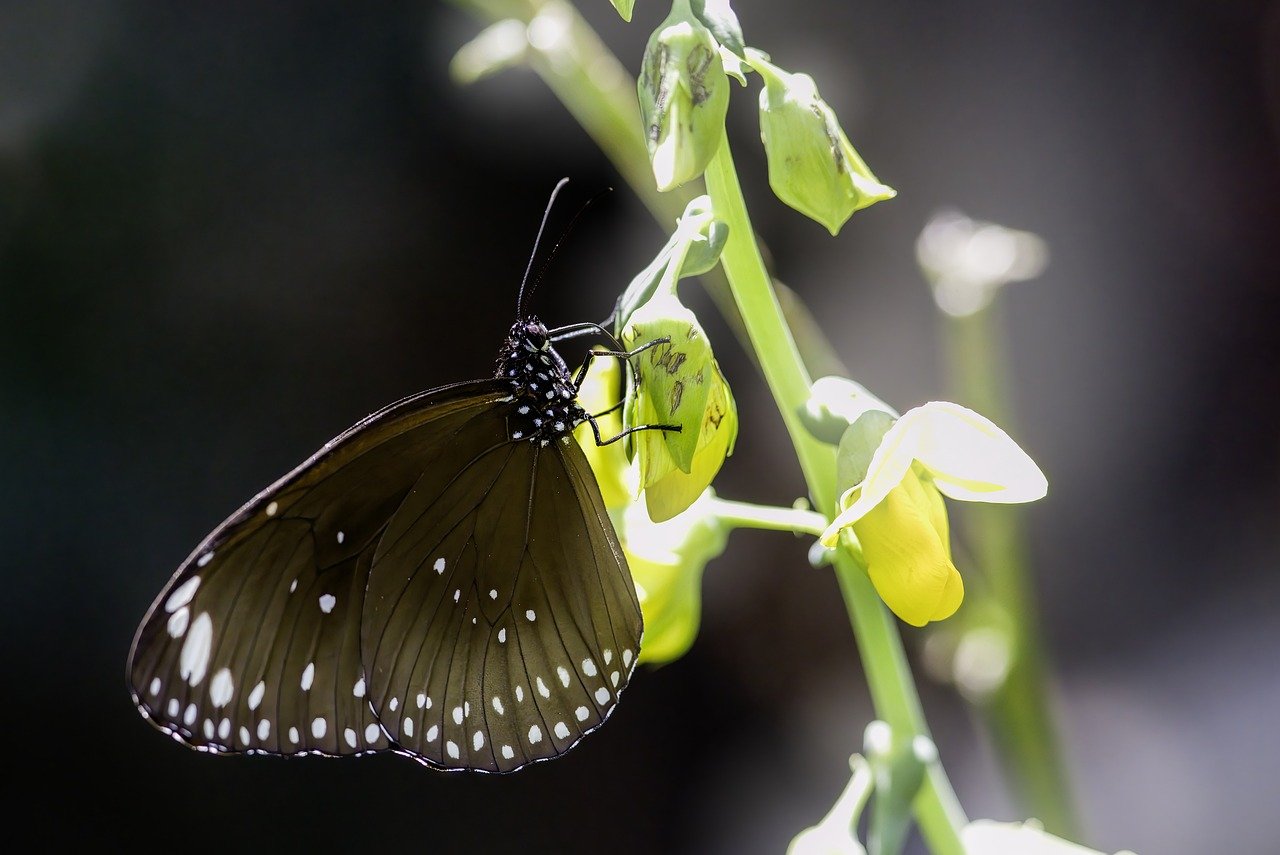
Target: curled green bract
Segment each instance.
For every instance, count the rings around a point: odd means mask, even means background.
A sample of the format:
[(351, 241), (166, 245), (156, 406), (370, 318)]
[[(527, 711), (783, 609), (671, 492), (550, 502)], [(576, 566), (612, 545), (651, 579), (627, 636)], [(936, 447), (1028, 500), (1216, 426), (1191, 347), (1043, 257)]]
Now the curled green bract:
[(760, 94), (759, 111), (762, 138), (766, 152), (770, 185), (780, 200), (823, 225), (835, 236), (854, 211), (895, 196), (896, 192), (875, 177), (849, 141), (831, 108), (820, 97), (815, 83), (809, 75), (789, 73), (772, 64), (758, 51), (748, 50), (748, 63), (764, 78), (765, 85)]
[(712, 33), (691, 11), (688, 0), (676, 0), (670, 15), (650, 37), (644, 55), (637, 89), (646, 142), (657, 189), (666, 191), (701, 176), (722, 141), (728, 101), (728, 83), (718, 43)]

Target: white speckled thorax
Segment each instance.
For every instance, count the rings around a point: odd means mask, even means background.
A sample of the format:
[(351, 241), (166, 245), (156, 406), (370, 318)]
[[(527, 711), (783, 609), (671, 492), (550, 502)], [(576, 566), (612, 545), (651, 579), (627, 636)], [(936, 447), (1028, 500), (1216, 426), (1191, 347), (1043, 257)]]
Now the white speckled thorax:
[(511, 414), (508, 421), (511, 438), (548, 441), (567, 435), (586, 418), (586, 413), (576, 402), (576, 389), (566, 363), (550, 343), (547, 329), (537, 318), (531, 316), (514, 323), (499, 354), (497, 375), (511, 384), (513, 395)]

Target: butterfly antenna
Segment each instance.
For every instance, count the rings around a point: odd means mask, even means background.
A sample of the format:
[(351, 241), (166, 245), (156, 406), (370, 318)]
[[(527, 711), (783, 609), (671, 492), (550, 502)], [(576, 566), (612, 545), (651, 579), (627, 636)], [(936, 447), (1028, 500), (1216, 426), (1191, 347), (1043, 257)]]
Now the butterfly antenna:
[[(569, 179), (566, 177), (559, 180), (553, 190), (548, 201), (536, 236), (534, 245), (520, 287), (517, 305), (517, 315), (520, 319), (525, 317), (525, 304), (526, 288), (548, 219), (557, 197), (562, 188), (568, 183)], [(528, 289), (531, 294), (533, 287)], [(534, 286), (538, 283), (535, 279)]]
[[(607, 187), (586, 201), (572, 218), (559, 237), (541, 266), (537, 275), (532, 284), (528, 288), (527, 294), (531, 295), (543, 278), (557, 254), (577, 223), (590, 206), (605, 195), (613, 191), (611, 187)], [(523, 318), (523, 297), (524, 289), (522, 285), (522, 301), (520, 307)], [(529, 263), (532, 265), (532, 258)], [(554, 192), (552, 199), (554, 202)]]

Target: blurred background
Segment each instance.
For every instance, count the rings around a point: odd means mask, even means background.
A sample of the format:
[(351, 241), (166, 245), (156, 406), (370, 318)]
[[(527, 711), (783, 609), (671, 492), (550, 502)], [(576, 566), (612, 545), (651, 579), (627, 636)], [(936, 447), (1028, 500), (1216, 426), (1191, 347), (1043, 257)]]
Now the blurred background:
[[(687, 658), (639, 676), (611, 723), (564, 759), (505, 778), (434, 774), (398, 757), (345, 761), (211, 758), (181, 749), (141, 721), (124, 689), (124, 662), (134, 627), (180, 560), (223, 516), (350, 423), (405, 393), (490, 372), (547, 193), (561, 175), (573, 178), (569, 209), (608, 185), (619, 188), (585, 216), (538, 293), (536, 309), (551, 324), (599, 318), (666, 237), (537, 77), (515, 70), (461, 91), (447, 79), (448, 59), (481, 26), (458, 7), (430, 3), (162, 4), (56, 0), (0, 6), (0, 424), (5, 460), (0, 512), (9, 758), (25, 821), (44, 837), (97, 845), (211, 843), (266, 850), (419, 848), (428, 851), (776, 852), (831, 805), (872, 711), (835, 581), (805, 563), (806, 540), (743, 532), (706, 572), (703, 631)], [(1059, 714), (1088, 844), (1145, 853), (1264, 852), (1280, 837), (1277, 799), (1280, 601), (1280, 2), (805, 2), (734, 1), (747, 37), (786, 67), (812, 73), (868, 163), (901, 196), (856, 216), (837, 240), (769, 194), (750, 91), (734, 91), (729, 125), (752, 214), (780, 275), (810, 303), (856, 378), (902, 410), (946, 392), (937, 312), (914, 262), (914, 239), (942, 205), (1043, 235), (1053, 252), (1048, 273), (1004, 296), (1020, 440), (1049, 474), (1051, 495), (1027, 514)], [(802, 490), (779, 419), (753, 368), (702, 292), (689, 285), (742, 409), (742, 435), (717, 487), (728, 497), (788, 505)], [(982, 732), (961, 700), (916, 671), (943, 759), (969, 815), (1019, 819)], [(641, 0), (628, 26), (601, 0), (582, 10), (633, 71), (665, 7)]]

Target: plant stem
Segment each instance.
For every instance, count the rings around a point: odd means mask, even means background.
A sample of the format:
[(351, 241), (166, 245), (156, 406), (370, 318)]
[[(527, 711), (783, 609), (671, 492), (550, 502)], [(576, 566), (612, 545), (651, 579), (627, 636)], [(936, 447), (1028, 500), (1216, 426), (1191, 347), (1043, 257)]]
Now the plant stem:
[[(975, 560), (990, 582), (984, 595), (994, 599), (1008, 622), (1013, 655), (1011, 668), (1002, 685), (978, 706), (1012, 781), (1016, 799), (1028, 814), (1039, 818), (1050, 833), (1075, 839), (1077, 827), (1069, 786), (1048, 697), (1048, 669), (1030, 575), (1022, 508), (972, 505), (962, 510)], [(986, 308), (966, 317), (948, 317), (945, 330), (947, 361), (952, 373), (953, 397), (1013, 430), (1012, 416), (998, 295)]]
[(830, 522), (823, 514), (808, 510), (751, 504), (713, 497), (709, 502), (710, 509), (721, 521), (733, 527), (795, 532), (819, 536)]
[[(818, 442), (801, 424), (798, 413), (809, 395), (810, 380), (786, 324), (758, 249), (726, 138), (709, 166), (705, 178), (716, 216), (729, 224), (729, 237), (720, 259), (768, 385), (792, 440), (814, 503), (829, 518), (835, 510), (834, 457), (830, 448)], [(836, 573), (856, 637), (877, 713), (892, 726), (895, 736), (929, 735), (898, 633), (863, 568), (844, 550), (837, 552)], [(936, 855), (960, 855), (964, 852), (958, 833), (966, 820), (940, 764), (932, 764), (914, 804), (916, 818), (928, 843)]]

